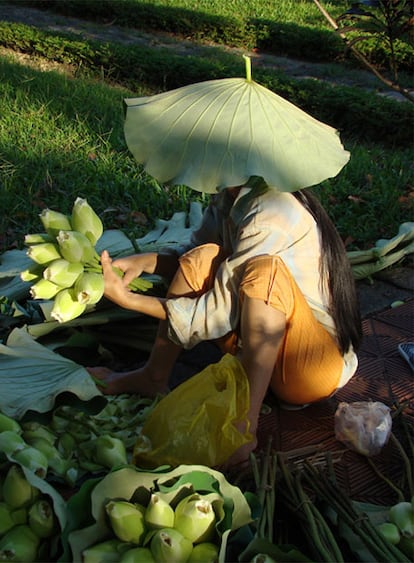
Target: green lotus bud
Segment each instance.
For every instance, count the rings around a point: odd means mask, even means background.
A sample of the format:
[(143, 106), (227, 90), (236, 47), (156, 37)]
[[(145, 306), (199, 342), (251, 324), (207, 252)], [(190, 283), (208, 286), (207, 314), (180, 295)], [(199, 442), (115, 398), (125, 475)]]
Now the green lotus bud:
[(93, 246), (94, 246), (103, 233), (103, 224), (99, 217), (85, 199), (78, 197), (75, 201), (72, 211), (71, 223), (74, 230), (78, 231), (87, 236)]
[(37, 560), (37, 556), (40, 540), (27, 525), (18, 525), (7, 532), (0, 540), (0, 561), (13, 561), (26, 563), (32, 563)]
[(28, 442), (33, 439), (42, 438), (46, 440), (51, 444), (54, 444), (57, 439), (56, 434), (48, 427), (39, 423), (34, 421), (26, 422), (22, 423), (23, 435), (24, 439)]
[(76, 281), (82, 273), (84, 269), (82, 263), (70, 262), (62, 258), (54, 261), (51, 263), (44, 269), (43, 274), (44, 279), (48, 280), (61, 287), (66, 288), (71, 287)]
[(213, 543), (209, 542), (205, 542), (194, 545), (193, 549), (188, 560), (188, 563), (217, 563), (219, 554), (219, 547)]
[(24, 238), (24, 242), (26, 246), (48, 242), (54, 242), (54, 238), (50, 235), (46, 233), (37, 233), (33, 234), (26, 234)]
[(186, 497), (179, 502), (175, 509), (175, 522), (174, 527), (193, 543), (209, 542), (214, 534), (214, 529), (216, 521), (216, 517), (211, 502), (196, 493)]
[(126, 449), (124, 444), (120, 439), (107, 435), (101, 435), (94, 441), (95, 451), (95, 457), (94, 461), (110, 469), (114, 467), (128, 463)]
[(34, 264), (34, 265), (25, 270), (20, 273), (20, 279), (25, 282), (30, 282), (34, 283), (39, 280), (42, 279), (43, 275), (44, 265), (38, 264)]
[(61, 323), (67, 322), (81, 315), (86, 310), (86, 305), (78, 302), (75, 298), (71, 289), (67, 288), (62, 290), (56, 295), (51, 313), (51, 317)]
[(11, 512), (11, 508), (4, 502), (0, 502), (0, 536), (4, 534), (9, 530), (16, 524), (12, 517)]
[(412, 503), (407, 501), (403, 501), (396, 504), (391, 507), (388, 514), (390, 522), (391, 522), (397, 526), (400, 532), (401, 536), (406, 537), (414, 537), (414, 509)]
[(21, 427), (18, 421), (0, 412), (0, 432), (9, 431), (13, 431), (17, 433), (21, 433)]
[(91, 546), (82, 552), (82, 559), (83, 563), (106, 563), (108, 562), (119, 563), (122, 553), (129, 548), (125, 543), (117, 539), (110, 539)]
[(261, 554), (256, 554), (252, 560), (252, 563), (277, 563), (276, 560), (271, 557), (267, 554), (263, 554), (259, 553)]
[(38, 264), (45, 265), (53, 261), (62, 257), (60, 253), (58, 245), (51, 243), (43, 243), (35, 245), (29, 247), (27, 253), (28, 257)]
[(50, 502), (43, 499), (38, 499), (30, 508), (28, 514), (28, 523), (33, 532), (35, 533), (38, 538), (45, 538), (49, 537), (53, 534), (55, 527), (55, 517), (53, 508)]
[(63, 289), (50, 281), (43, 279), (41, 279), (31, 286), (30, 291), (31, 297), (34, 299), (44, 299), (48, 300), (53, 298)]
[(10, 430), (8, 431), (0, 432), (0, 451), (8, 455), (12, 455), (13, 453), (26, 447), (27, 445), (21, 434), (14, 431)]
[(144, 547), (138, 547), (127, 550), (122, 556), (119, 563), (157, 563), (152, 554), (151, 549)]
[(47, 464), (49, 469), (53, 470), (54, 473), (60, 476), (65, 476), (66, 472), (71, 466), (71, 461), (64, 459), (56, 447), (46, 439), (41, 437), (35, 437), (28, 440), (29, 445), (44, 454), (47, 460)]
[[(11, 516), (15, 524), (26, 524), (28, 519), (28, 510), (26, 506), (22, 506), (11, 511)], [(35, 495), (39, 495), (40, 494), (38, 490), (37, 489), (34, 491)]]
[(46, 456), (40, 451), (31, 446), (27, 446), (23, 449), (19, 450), (13, 454), (13, 459), (20, 464), (34, 472), (37, 476), (41, 478), (45, 478), (47, 473), (48, 467), (48, 462)]
[(72, 228), (69, 217), (62, 213), (48, 209), (44, 209), (39, 216), (42, 223), (46, 231), (50, 236), (55, 237), (61, 231), (71, 230)]
[(150, 548), (154, 558), (159, 563), (182, 563), (187, 561), (193, 548), (191, 541), (183, 536), (177, 529), (171, 528), (165, 528), (155, 532), (150, 544)]
[(79, 263), (89, 263), (93, 261), (96, 255), (95, 250), (88, 238), (80, 232), (74, 231), (60, 231), (57, 237), (57, 239), (61, 255), (70, 262)]
[(110, 521), (111, 526), (117, 538), (125, 542), (128, 542), (139, 545), (143, 540), (146, 530), (144, 518), (144, 509), (138, 505), (125, 501), (117, 501), (111, 500), (105, 505), (105, 509)]
[(170, 504), (156, 494), (152, 494), (145, 512), (145, 520), (147, 525), (151, 529), (174, 528), (174, 511)]
[(401, 538), (400, 533), (398, 527), (394, 524), (390, 522), (383, 522), (377, 526), (378, 532), (390, 543), (394, 545), (398, 544)]
[(74, 292), (77, 299), (80, 303), (92, 305), (98, 303), (104, 295), (104, 279), (101, 273), (85, 272), (77, 280), (74, 287)]
[(75, 439), (73, 435), (68, 432), (64, 432), (59, 436), (57, 446), (58, 451), (66, 458), (70, 458), (73, 454), (77, 448), (77, 444)]
[(39, 493), (37, 489), (31, 485), (24, 475), (22, 468), (17, 465), (12, 465), (6, 474), (3, 484), (3, 492), (4, 502), (14, 510), (32, 503)]

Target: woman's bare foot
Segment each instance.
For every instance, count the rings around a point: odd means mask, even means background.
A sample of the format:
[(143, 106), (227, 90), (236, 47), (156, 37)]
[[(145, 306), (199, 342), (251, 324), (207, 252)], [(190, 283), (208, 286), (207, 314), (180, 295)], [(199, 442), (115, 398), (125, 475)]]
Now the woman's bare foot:
[(149, 372), (145, 367), (136, 370), (125, 372), (115, 372), (108, 368), (104, 367), (88, 367), (87, 370), (96, 381), (97, 385), (100, 387), (103, 394), (112, 395), (116, 395), (124, 393), (131, 394), (138, 394), (147, 397), (154, 397), (160, 394), (166, 394), (168, 391), (167, 381), (164, 379), (152, 377)]

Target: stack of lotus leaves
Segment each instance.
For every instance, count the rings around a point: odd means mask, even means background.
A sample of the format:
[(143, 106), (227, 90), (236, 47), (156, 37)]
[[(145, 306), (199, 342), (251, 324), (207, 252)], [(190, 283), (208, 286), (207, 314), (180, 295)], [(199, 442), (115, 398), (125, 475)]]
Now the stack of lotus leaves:
[(126, 499), (111, 499), (105, 505), (105, 510), (113, 536), (86, 549), (83, 553), (84, 563), (107, 560), (118, 561), (122, 563), (152, 562), (157, 563), (214, 562), (218, 560), (220, 542), (216, 534), (215, 527), (217, 520), (213, 505), (207, 496), (196, 492), (189, 494), (180, 500), (174, 507), (162, 497), (161, 493), (152, 493), (146, 506)]

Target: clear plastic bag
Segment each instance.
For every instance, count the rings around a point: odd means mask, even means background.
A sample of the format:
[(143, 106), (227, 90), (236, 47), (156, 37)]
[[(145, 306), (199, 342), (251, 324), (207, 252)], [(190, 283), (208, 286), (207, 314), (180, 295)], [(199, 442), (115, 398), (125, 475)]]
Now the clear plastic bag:
[(370, 402), (339, 403), (335, 415), (335, 433), (336, 439), (342, 442), (349, 448), (368, 457), (374, 456), (379, 454), (383, 447), (388, 441), (392, 428), (392, 420), (389, 407), (382, 403), (370, 401)]

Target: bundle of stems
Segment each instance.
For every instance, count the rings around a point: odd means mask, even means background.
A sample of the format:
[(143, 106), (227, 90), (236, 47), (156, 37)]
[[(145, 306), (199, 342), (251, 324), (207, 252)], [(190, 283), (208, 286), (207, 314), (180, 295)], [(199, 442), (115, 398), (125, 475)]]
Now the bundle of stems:
[[(373, 560), (380, 562), (401, 562), (405, 563), (410, 561), (397, 547), (388, 542), (376, 528), (365, 513), (358, 510), (351, 500), (336, 484), (332, 475), (328, 475), (315, 467), (306, 459), (301, 471), (302, 477), (307, 485), (313, 492), (318, 500), (325, 503), (336, 513), (338, 520), (343, 522), (346, 525), (356, 534), (373, 556)], [(338, 561), (333, 558), (329, 561)]]
[(251, 453), (251, 465), (257, 494), (260, 505), (262, 508), (261, 514), (257, 525), (256, 536), (267, 540), (271, 543), (274, 543), (274, 521), (276, 498), (276, 486), (277, 456), (271, 453), (271, 439), (269, 441), (266, 452), (263, 458), (263, 463), (260, 471), (258, 462), (255, 455)]

